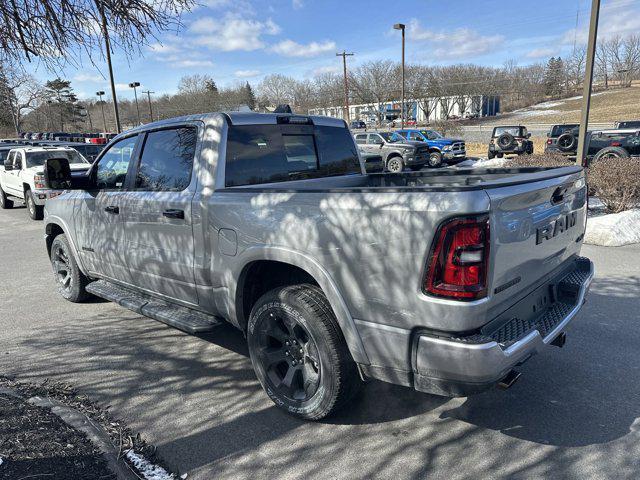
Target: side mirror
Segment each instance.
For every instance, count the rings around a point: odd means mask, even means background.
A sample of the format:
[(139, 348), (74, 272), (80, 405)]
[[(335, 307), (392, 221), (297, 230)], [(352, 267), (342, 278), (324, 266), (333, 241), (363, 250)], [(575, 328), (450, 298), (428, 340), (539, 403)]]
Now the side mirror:
[(45, 184), (49, 189), (60, 190), (67, 190), (72, 189), (72, 181), (71, 172), (68, 159), (64, 158), (50, 158), (45, 161)]
[(526, 137), (527, 139), (531, 138), (531, 133), (528, 133)]
[(4, 160), (4, 165), (5, 171), (9, 171), (13, 170), (13, 166), (12, 159), (10, 159), (8, 158)]

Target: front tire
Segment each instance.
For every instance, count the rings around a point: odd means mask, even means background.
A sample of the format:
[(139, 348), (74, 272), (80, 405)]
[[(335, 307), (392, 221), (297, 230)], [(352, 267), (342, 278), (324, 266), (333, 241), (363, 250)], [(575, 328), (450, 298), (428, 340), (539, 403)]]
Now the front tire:
[(87, 299), (91, 295), (86, 291), (86, 287), (89, 282), (88, 278), (81, 272), (74, 257), (68, 240), (64, 234), (60, 234), (54, 239), (52, 244), (50, 258), (52, 265), (55, 280), (60, 294), (66, 299), (74, 303), (79, 303)]
[(13, 201), (8, 199), (7, 195), (6, 194), (2, 189), (0, 186), (0, 209), (9, 209), (13, 208)]
[(32, 220), (42, 220), (44, 215), (44, 207), (42, 206), (36, 205), (33, 195), (32, 191), (30, 189), (25, 191), (25, 200), (27, 208), (29, 215)]
[(302, 284), (273, 289), (261, 297), (252, 308), (247, 330), (248, 345), (252, 363), (257, 376), (265, 392), (278, 407), (291, 415), (310, 420), (319, 420), (333, 413), (349, 402), (361, 384), (356, 365), (349, 352), (329, 302), (318, 287), (308, 284)]
[(404, 169), (404, 163), (402, 157), (396, 156), (395, 156), (388, 159), (386, 168), (388, 172), (393, 173), (401, 173)]
[(442, 154), (439, 152), (434, 151), (429, 154), (429, 159), (428, 161), (429, 167), (434, 168), (438, 168), (442, 166)]

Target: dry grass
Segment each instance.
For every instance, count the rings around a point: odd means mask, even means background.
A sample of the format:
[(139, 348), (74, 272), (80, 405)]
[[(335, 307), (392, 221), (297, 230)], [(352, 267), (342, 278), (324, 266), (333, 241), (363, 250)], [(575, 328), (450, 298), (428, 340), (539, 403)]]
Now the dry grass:
[[(613, 88), (593, 94), (591, 99), (590, 116), (590, 123), (610, 123), (623, 120), (635, 120), (640, 118), (640, 85), (634, 85), (628, 88)], [(582, 104), (582, 97), (566, 100), (550, 101), (559, 104), (548, 107), (554, 112), (533, 115), (522, 113), (504, 114), (509, 116), (510, 120), (516, 120), (525, 124), (538, 123), (548, 124), (569, 123), (579, 123)]]
[[(466, 147), (467, 155), (474, 157), (480, 156), (481, 157), (486, 157), (488, 150), (488, 143), (474, 142), (467, 142)], [(543, 153), (546, 141), (546, 137), (532, 137), (531, 139), (534, 143), (534, 153)]]

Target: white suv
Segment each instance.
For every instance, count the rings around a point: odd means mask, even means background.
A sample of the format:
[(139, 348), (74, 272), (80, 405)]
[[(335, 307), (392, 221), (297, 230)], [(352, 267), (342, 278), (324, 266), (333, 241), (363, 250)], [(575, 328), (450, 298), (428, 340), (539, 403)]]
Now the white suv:
[(43, 209), (45, 202), (54, 193), (45, 188), (44, 175), (44, 168), (45, 160), (51, 158), (66, 158), (69, 162), (72, 172), (86, 172), (92, 164), (74, 149), (69, 147), (18, 147), (10, 151), (4, 162), (4, 168), (0, 168), (0, 208), (5, 209), (13, 207), (14, 199), (19, 199), (25, 202), (30, 217), (35, 220), (41, 220), (43, 216)]

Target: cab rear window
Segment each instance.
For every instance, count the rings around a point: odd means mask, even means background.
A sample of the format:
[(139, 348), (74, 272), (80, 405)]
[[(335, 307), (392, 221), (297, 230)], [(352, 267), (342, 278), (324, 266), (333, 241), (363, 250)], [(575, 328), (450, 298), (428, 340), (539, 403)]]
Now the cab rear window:
[(313, 178), (360, 173), (360, 167), (354, 142), (347, 128), (305, 125), (230, 125), (228, 133), (226, 159), (226, 176), (225, 183), (227, 187), (261, 184)]

